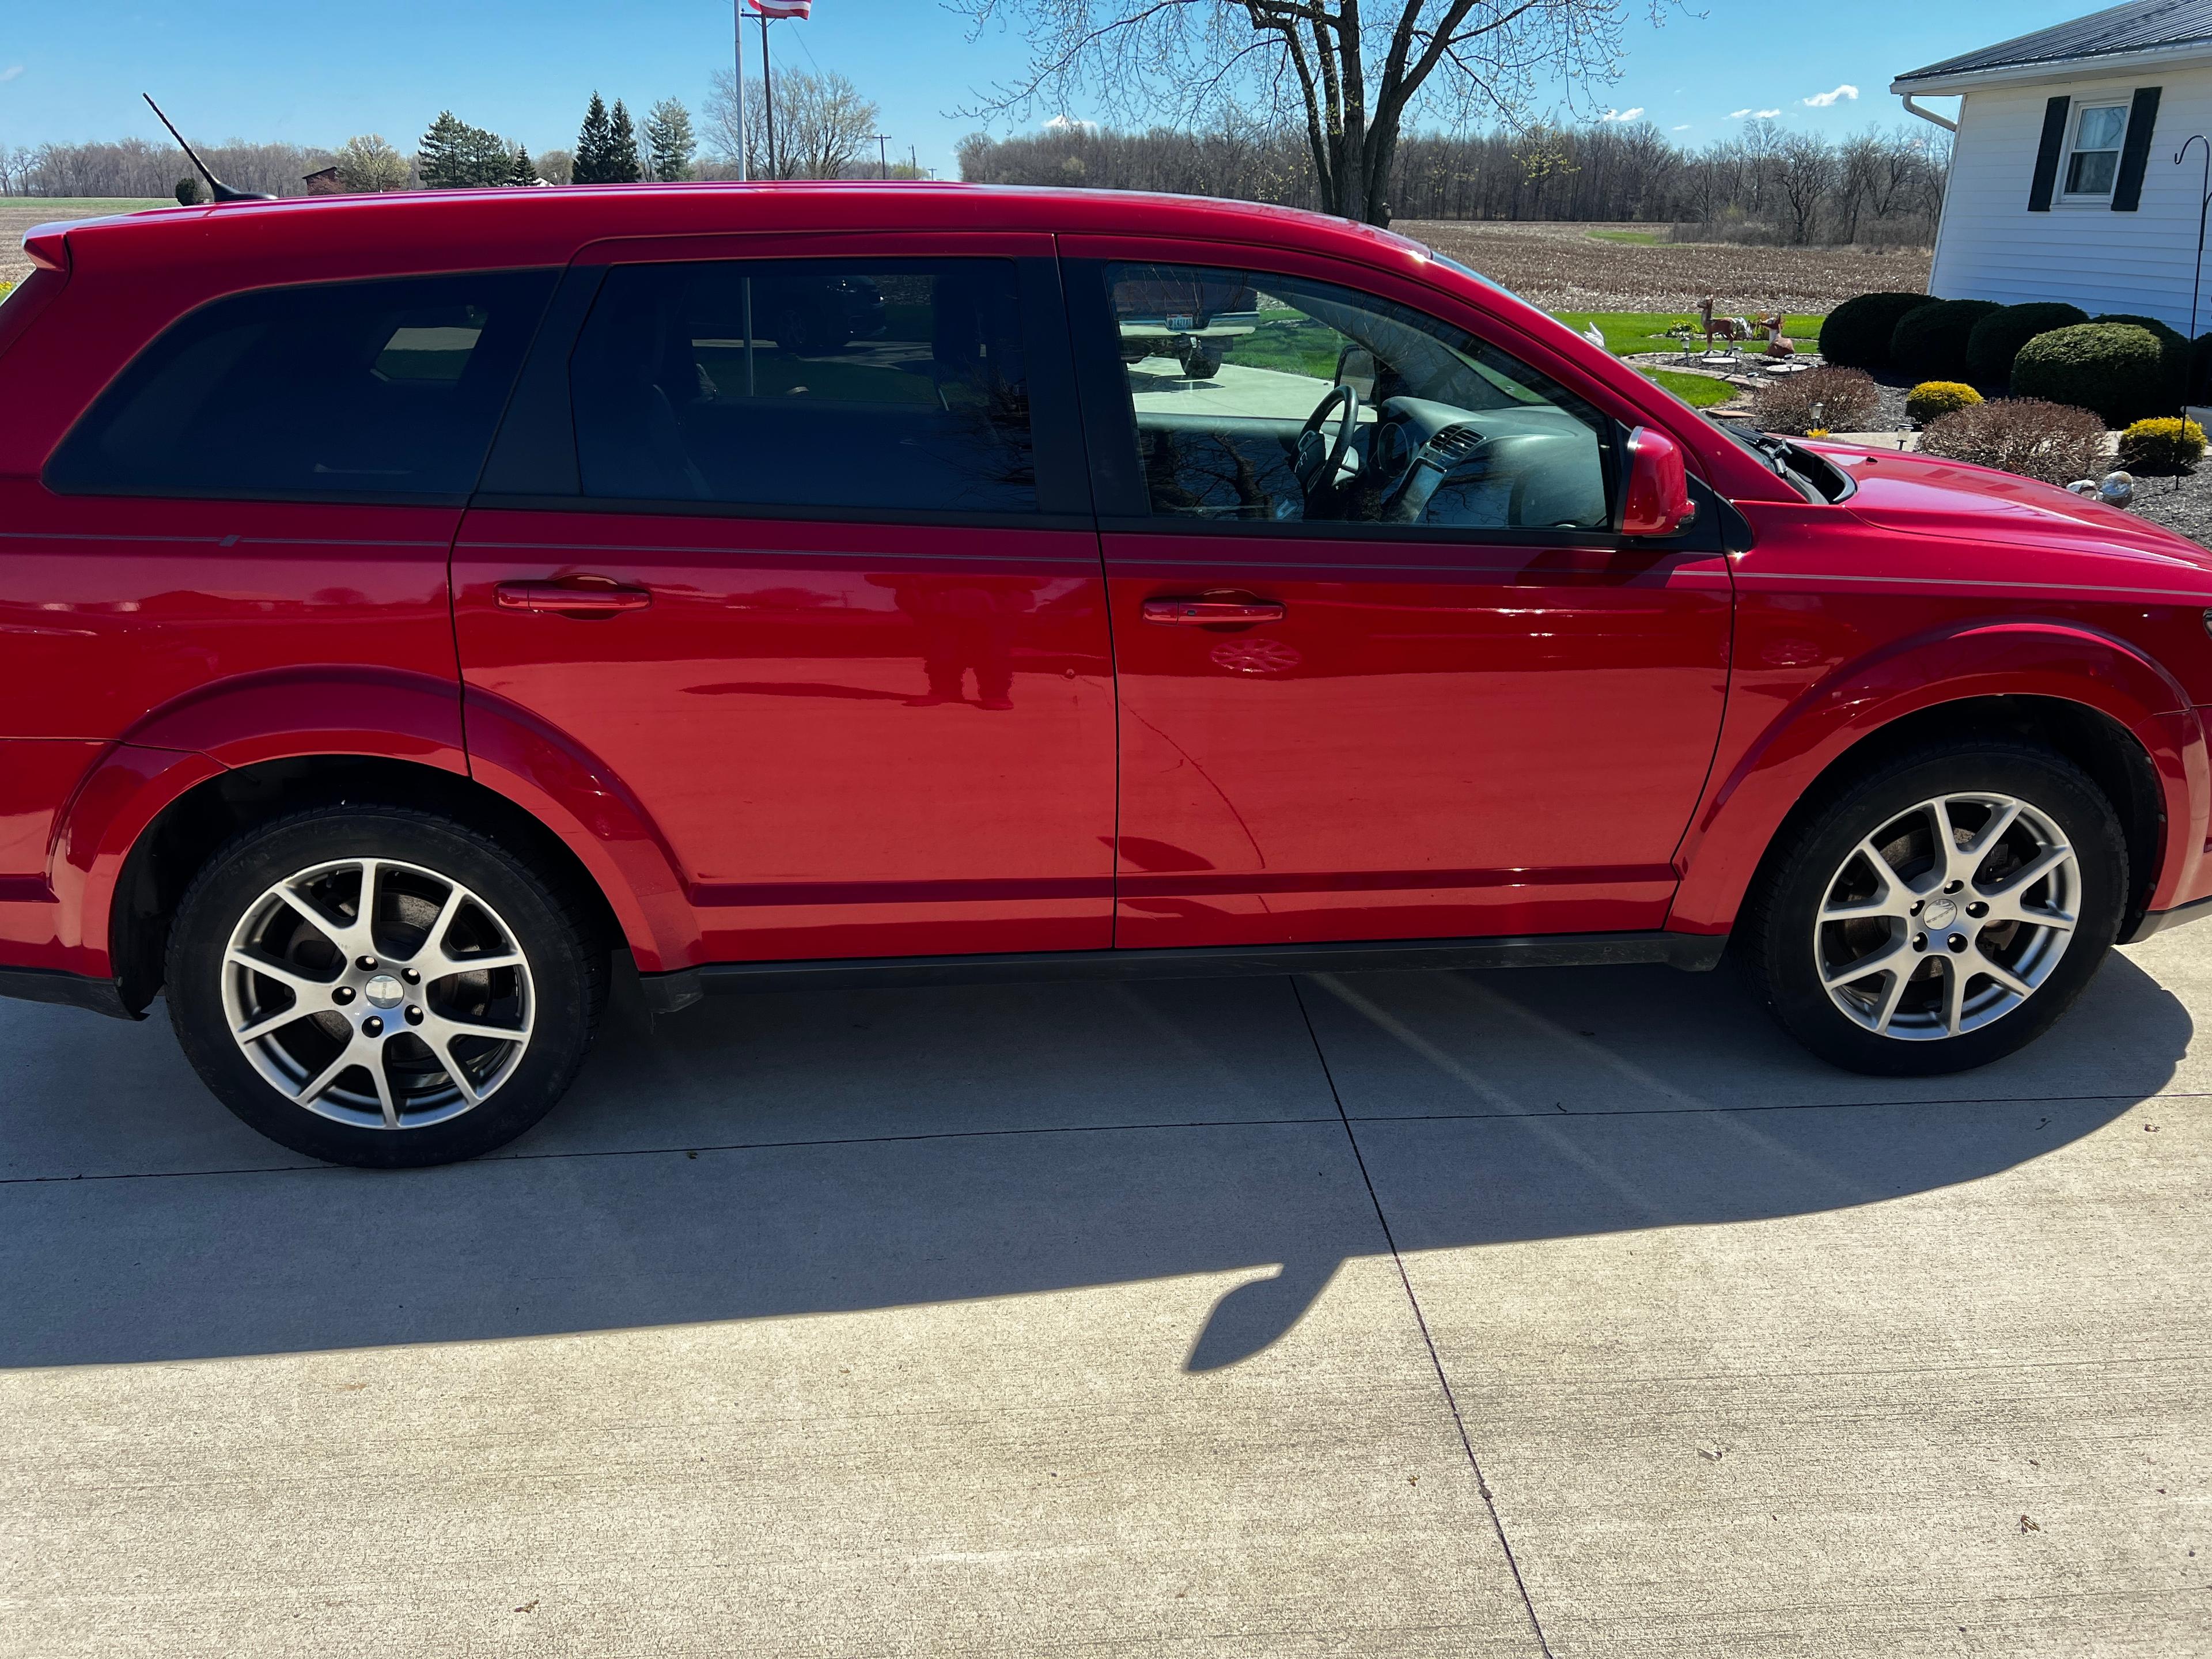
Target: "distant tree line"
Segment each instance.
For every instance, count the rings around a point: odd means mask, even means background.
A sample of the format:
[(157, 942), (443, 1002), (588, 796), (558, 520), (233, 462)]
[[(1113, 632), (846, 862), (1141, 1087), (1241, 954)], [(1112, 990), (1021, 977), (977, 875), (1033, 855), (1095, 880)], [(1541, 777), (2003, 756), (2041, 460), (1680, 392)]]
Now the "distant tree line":
[[(1931, 240), (1949, 159), (1948, 135), (1929, 125), (1869, 131), (1839, 140), (1786, 130), (1771, 119), (1747, 121), (1738, 134), (1693, 149), (1674, 143), (1649, 123), (1537, 126), (1525, 132), (1474, 135), (1408, 134), (1400, 141), (1389, 180), (1388, 209), (1395, 218), (1638, 222), (1676, 228), (1676, 235), (1794, 244), (1923, 245)], [(1305, 133), (1296, 128), (1231, 118), (1205, 132), (1158, 127), (1140, 133), (1064, 122), (1005, 140), (974, 134), (958, 146), (962, 179), (975, 182), (1159, 191), (1231, 198), (1310, 208), (1321, 206)]]

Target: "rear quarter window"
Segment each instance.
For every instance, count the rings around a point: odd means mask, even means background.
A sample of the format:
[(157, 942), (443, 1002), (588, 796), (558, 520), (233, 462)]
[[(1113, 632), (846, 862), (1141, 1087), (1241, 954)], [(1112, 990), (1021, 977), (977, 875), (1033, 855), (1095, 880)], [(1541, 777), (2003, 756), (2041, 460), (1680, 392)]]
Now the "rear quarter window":
[(55, 491), (286, 498), (461, 499), (472, 489), (527, 345), (556, 279), (552, 271), (504, 271), (266, 289), (205, 305), (173, 325), (136, 358), (65, 438), (46, 468), (46, 483)]

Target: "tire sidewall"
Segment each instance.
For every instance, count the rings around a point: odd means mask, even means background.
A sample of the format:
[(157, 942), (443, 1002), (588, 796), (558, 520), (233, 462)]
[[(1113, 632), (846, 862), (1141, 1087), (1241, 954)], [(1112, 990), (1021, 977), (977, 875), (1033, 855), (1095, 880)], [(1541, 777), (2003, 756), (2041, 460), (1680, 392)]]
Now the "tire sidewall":
[[(1850, 787), (1816, 814), (1777, 872), (1765, 904), (1759, 948), (1765, 994), (1775, 1015), (1798, 1039), (1824, 1058), (1854, 1071), (1890, 1075), (1938, 1074), (1983, 1065), (2015, 1051), (2049, 1029), (2089, 983), (2116, 939), (2128, 889), (2127, 855), (2117, 819), (2102, 793), (2076, 769), (2057, 757), (2024, 748), (1915, 757)], [(1838, 872), (1860, 841), (1919, 804), (1939, 796), (1980, 791), (2004, 794), (2023, 801), (2055, 823), (2076, 855), (2082, 895), (2076, 927), (2051, 975), (2026, 1000), (1986, 1026), (1941, 1040), (1907, 1041), (1869, 1032), (1835, 1007), (1820, 980), (1812, 921)]]
[[(185, 895), (173, 927), (165, 975), (172, 1023), (185, 1054), (210, 1090), (247, 1125), (289, 1148), (328, 1162), (372, 1168), (416, 1167), (471, 1158), (511, 1140), (544, 1116), (571, 1082), (589, 1045), (592, 1019), (591, 975), (584, 940), (544, 881), (475, 832), (422, 813), (364, 806), (313, 811), (244, 836), (218, 854)], [(394, 1132), (337, 1122), (291, 1102), (265, 1080), (232, 1036), (222, 993), (224, 954), (239, 919), (272, 884), (318, 865), (367, 856), (414, 864), (461, 883), (489, 903), (516, 936), (532, 975), (532, 1037), (514, 1072), (483, 1104), (441, 1123)]]

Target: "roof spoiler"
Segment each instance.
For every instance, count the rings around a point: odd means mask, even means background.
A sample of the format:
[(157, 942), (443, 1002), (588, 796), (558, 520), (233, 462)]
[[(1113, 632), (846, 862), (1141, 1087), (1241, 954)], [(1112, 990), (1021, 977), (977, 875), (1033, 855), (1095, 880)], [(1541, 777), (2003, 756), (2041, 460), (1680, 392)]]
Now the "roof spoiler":
[(269, 194), (241, 191), (227, 185), (216, 177), (148, 94), (141, 93), (143, 97), (209, 186), (213, 202), (217, 204), (236, 202), (268, 201), (278, 199)]

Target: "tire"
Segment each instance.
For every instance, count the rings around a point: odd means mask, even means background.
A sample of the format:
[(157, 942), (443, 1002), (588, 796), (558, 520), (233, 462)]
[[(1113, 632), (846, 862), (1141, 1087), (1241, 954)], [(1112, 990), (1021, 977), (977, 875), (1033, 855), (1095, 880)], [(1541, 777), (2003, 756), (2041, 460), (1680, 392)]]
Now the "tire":
[[(1737, 938), (1755, 984), (1775, 1019), (1814, 1054), (1848, 1070), (1878, 1075), (1935, 1075), (1981, 1066), (2019, 1049), (2050, 1028), (2086, 986), (2114, 943), (2130, 884), (2125, 840), (2112, 804), (2083, 772), (2057, 754), (2023, 743), (1948, 744), (1908, 753), (1847, 783), (1824, 799), (1767, 861)], [(1938, 802), (1957, 850), (1938, 867)], [(2019, 878), (2039, 863), (2050, 872), (2023, 882)], [(1889, 867), (1886, 880), (1868, 849)]]
[[(507, 1144), (540, 1120), (568, 1090), (588, 1050), (607, 990), (607, 962), (579, 895), (460, 823), (412, 809), (361, 805), (311, 809), (246, 832), (220, 849), (190, 886), (173, 920), (165, 970), (172, 1023), (185, 1054), (212, 1092), (244, 1122), (285, 1147), (330, 1163), (367, 1168), (422, 1167), (469, 1158)], [(365, 871), (374, 871), (369, 928), (360, 927), (360, 896)]]

